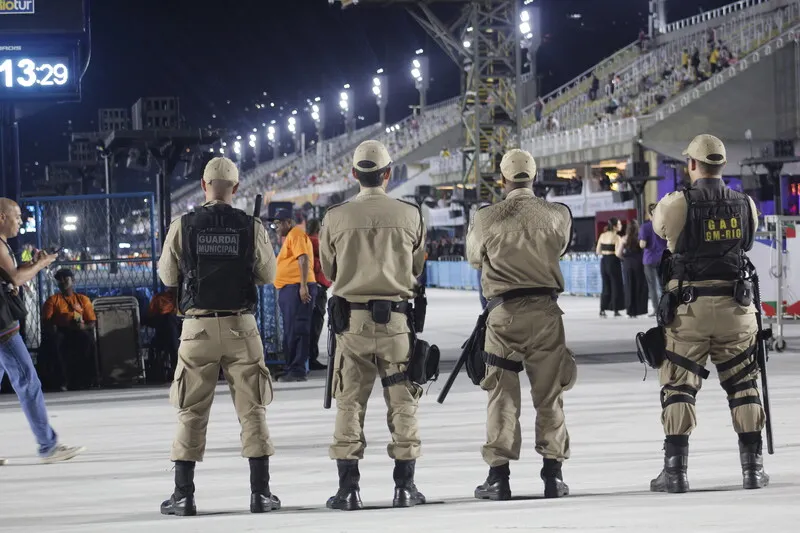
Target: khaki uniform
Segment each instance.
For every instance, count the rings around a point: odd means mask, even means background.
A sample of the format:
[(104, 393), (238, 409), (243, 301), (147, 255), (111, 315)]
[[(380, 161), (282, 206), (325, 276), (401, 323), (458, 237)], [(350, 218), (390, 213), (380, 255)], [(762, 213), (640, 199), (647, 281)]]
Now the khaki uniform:
[[(178, 410), (178, 429), (172, 448), (171, 461), (203, 461), (209, 414), (221, 366), (230, 388), (235, 408), (241, 425), (242, 457), (254, 458), (273, 455), (274, 451), (266, 424), (265, 408), (272, 400), (271, 376), (264, 362), (263, 347), (255, 318), (251, 313), (238, 316), (215, 318), (186, 318), (183, 323), (175, 377), (170, 392), (170, 401)], [(179, 265), (182, 252), (181, 222), (179, 218), (169, 226), (158, 268), (160, 278), (167, 287), (179, 286)], [(273, 283), (276, 271), (276, 260), (266, 232), (260, 220), (255, 220), (255, 239), (254, 272), (256, 284), (263, 285)], [(187, 317), (207, 314), (222, 310), (191, 309), (186, 312)]]
[[(320, 237), (320, 259), (323, 271), (333, 283), (333, 294), (354, 303), (365, 303), (371, 300), (388, 300), (397, 302), (412, 299), (417, 278), (424, 268), (426, 231), (418, 207), (390, 198), (382, 188), (365, 188), (355, 199), (329, 210), (324, 219)], [(405, 314), (393, 312), (387, 325), (376, 324), (367, 310), (352, 310), (348, 331), (336, 335), (335, 369), (332, 390), (337, 406), (334, 441), (330, 449), (330, 458), (340, 460), (361, 460), (367, 442), (363, 430), (365, 411), (376, 377), (383, 378), (406, 370), (410, 353), (410, 331)], [(383, 389), (388, 412), (387, 419), (392, 438), (387, 450), (390, 457), (403, 462), (420, 457), (420, 442), (416, 417), (417, 405), (423, 389), (408, 380)]]
[[(568, 247), (571, 237), (571, 215), (567, 207), (536, 198), (531, 189), (515, 189), (504, 201), (477, 211), (468, 235), (466, 248), (468, 260), (473, 267), (482, 269), (481, 283), (486, 298), (490, 299), (513, 289), (530, 288), (549, 288), (562, 293), (564, 286), (559, 260)], [(489, 354), (522, 363), (531, 383), (533, 403), (536, 410), (536, 451), (546, 459), (564, 460), (569, 457), (569, 438), (563, 411), (562, 393), (573, 386), (577, 377), (577, 368), (572, 353), (566, 348), (561, 309), (552, 296), (530, 296), (511, 300), (498, 306), (488, 315), (485, 350)], [(516, 372), (488, 365), (481, 387), (488, 392), (487, 441), (482, 450), (483, 458), (491, 468), (519, 458), (521, 445), (520, 417), (521, 403), (519, 377)]]
[[(709, 357), (717, 368), (721, 382), (735, 378), (728, 385), (734, 386), (758, 378), (758, 370), (739, 375), (748, 365), (750, 358), (731, 364), (733, 359), (755, 346), (757, 327), (755, 306), (744, 307), (738, 304), (732, 296), (704, 296), (689, 304), (680, 304), (676, 311), (676, 319), (666, 327), (666, 349), (704, 367)], [(666, 435), (689, 435), (696, 425), (695, 401), (670, 403), (669, 398), (686, 393), (680, 389), (687, 386), (696, 391), (702, 387), (701, 377), (667, 360), (659, 368), (660, 384), (665, 388), (662, 394), (662, 422)], [(654, 232), (666, 240), (669, 250), (674, 251), (687, 217), (687, 205), (683, 192), (673, 192), (662, 199), (654, 210), (652, 218)], [(759, 397), (757, 388), (748, 388), (728, 395), (734, 429), (737, 433), (760, 432), (765, 423), (765, 414), (760, 403), (742, 403), (735, 400), (750, 396)], [(684, 282), (683, 286), (708, 286), (731, 285), (724, 281)], [(749, 199), (754, 226), (758, 227), (758, 213), (754, 201)], [(667, 290), (677, 289), (678, 283), (677, 280), (668, 282)]]

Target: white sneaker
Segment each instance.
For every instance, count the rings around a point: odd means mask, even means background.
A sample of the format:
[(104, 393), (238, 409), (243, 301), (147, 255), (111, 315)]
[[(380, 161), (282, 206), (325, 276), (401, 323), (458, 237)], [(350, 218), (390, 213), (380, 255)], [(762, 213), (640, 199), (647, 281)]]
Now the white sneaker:
[(59, 443), (48, 455), (41, 457), (41, 462), (49, 464), (72, 459), (73, 458), (78, 455), (86, 449), (85, 447), (66, 446)]

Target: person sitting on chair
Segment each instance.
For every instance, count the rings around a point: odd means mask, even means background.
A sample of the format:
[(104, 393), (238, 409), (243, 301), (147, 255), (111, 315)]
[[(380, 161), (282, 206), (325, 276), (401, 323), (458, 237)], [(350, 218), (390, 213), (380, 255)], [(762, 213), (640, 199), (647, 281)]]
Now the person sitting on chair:
[(150, 302), (147, 315), (146, 325), (155, 329), (155, 334), (153, 340), (153, 347), (159, 352), (166, 352), (169, 356), (169, 370), (167, 378), (171, 380), (177, 363), (177, 357), (180, 340), (179, 340), (182, 323), (177, 314), (176, 301), (176, 287), (168, 287), (164, 290), (154, 295)]
[(98, 377), (94, 329), (97, 319), (91, 302), (88, 296), (74, 292), (74, 273), (68, 269), (60, 269), (54, 276), (60, 291), (46, 300), (42, 311), (43, 331), (52, 335), (54, 353), (61, 379), (61, 387), (73, 390), (96, 386)]

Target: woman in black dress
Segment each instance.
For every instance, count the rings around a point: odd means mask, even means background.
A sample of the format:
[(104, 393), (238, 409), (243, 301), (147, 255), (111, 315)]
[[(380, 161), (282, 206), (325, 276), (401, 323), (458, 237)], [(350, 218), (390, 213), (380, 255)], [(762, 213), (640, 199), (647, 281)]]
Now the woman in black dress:
[(620, 221), (614, 217), (609, 220), (606, 230), (599, 236), (595, 252), (602, 257), (600, 265), (602, 281), (600, 317), (606, 317), (605, 310), (613, 310), (616, 317), (621, 316), (619, 311), (624, 308), (624, 292), (620, 257), (617, 255), (621, 253), (622, 239), (619, 234), (622, 226)]
[(625, 299), (625, 306), (629, 318), (634, 318), (640, 315), (646, 315), (648, 311), (648, 288), (643, 265), (643, 252), (638, 241), (638, 224), (632, 220), (628, 225), (622, 248), (622, 266), (624, 279)]

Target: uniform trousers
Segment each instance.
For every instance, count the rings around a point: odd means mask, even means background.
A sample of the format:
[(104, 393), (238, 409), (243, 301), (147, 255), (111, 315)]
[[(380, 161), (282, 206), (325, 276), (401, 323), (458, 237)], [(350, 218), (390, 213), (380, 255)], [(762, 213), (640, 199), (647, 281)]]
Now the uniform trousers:
[[(384, 325), (375, 323), (368, 311), (354, 310), (351, 314), (349, 327), (346, 332), (336, 335), (335, 367), (332, 389), (337, 406), (337, 411), (333, 443), (330, 448), (330, 458), (340, 460), (362, 460), (367, 443), (364, 432), (364, 419), (368, 401), (375, 385), (376, 377), (383, 378), (406, 370), (410, 352), (410, 338), (406, 314), (392, 312), (390, 322)], [(421, 444), (416, 416), (418, 402), (423, 389), (407, 380), (382, 389), (387, 409), (387, 424), (392, 438), (386, 450), (390, 458), (404, 461), (416, 459), (421, 455)]]
[(248, 314), (234, 317), (184, 319), (174, 380), (170, 390), (170, 401), (178, 410), (178, 427), (171, 453), (171, 461), (203, 461), (209, 415), (221, 367), (228, 384), (241, 429), (242, 457), (253, 458), (273, 455), (274, 451), (270, 438), (265, 417), (265, 407), (271, 403), (273, 394), (271, 377), (264, 361), (263, 347), (254, 315)]
[[(577, 369), (573, 355), (566, 347), (562, 318), (563, 312), (552, 296), (532, 296), (510, 300), (500, 305), (489, 314), (484, 348), (487, 353), (506, 359), (522, 363), (531, 385), (531, 393), (535, 412), (535, 450), (545, 458), (561, 461), (570, 458), (569, 439), (563, 409), (563, 392), (572, 388), (577, 378)], [(487, 365), (486, 374), (480, 385), (488, 394), (487, 425), (487, 441), (482, 450), (483, 458), (490, 467), (497, 466), (519, 459), (521, 446), (521, 429), (519, 420), (521, 412), (521, 396), (518, 372)]]
[[(755, 347), (757, 328), (755, 305), (742, 306), (736, 302), (732, 296), (704, 296), (689, 304), (682, 304), (677, 308), (675, 320), (665, 328), (667, 351), (682, 356), (704, 368), (709, 358), (717, 368), (720, 381), (727, 395), (735, 433), (760, 432), (765, 424), (765, 414), (761, 403), (756, 381), (759, 375), (755, 362)], [(695, 396), (702, 386), (702, 378), (696, 374), (666, 359), (658, 371), (662, 388), (662, 423), (666, 435), (690, 435), (696, 424)], [(696, 286), (725, 285), (725, 282), (696, 282)], [(674, 290), (678, 282), (668, 284), (667, 290)]]

